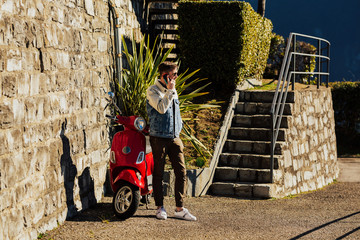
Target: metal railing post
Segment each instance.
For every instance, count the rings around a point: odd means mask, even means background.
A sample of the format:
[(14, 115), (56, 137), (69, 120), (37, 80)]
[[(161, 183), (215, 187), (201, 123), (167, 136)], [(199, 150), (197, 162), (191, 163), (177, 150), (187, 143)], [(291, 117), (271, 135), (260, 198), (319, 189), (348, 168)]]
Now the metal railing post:
[(275, 147), (274, 140), (274, 114), (275, 113), (271, 112), (271, 137), (270, 154), (271, 158), (270, 159), (270, 179), (272, 184), (274, 181), (273, 177), (274, 163), (274, 145)]
[(330, 43), (328, 43), (328, 45), (327, 49), (328, 53), (327, 56), (328, 54), (327, 65), (327, 74), (328, 72), (326, 85), (327, 89), (329, 85), (330, 69)]
[[(293, 58), (293, 72), (297, 71), (296, 70), (296, 55), (294, 55)], [(293, 74), (292, 83), (292, 90), (296, 89), (295, 88), (295, 84), (296, 74)], [(294, 35), (293, 42), (293, 52), (296, 52), (296, 35)]]
[[(319, 71), (317, 82), (317, 89), (319, 89), (321, 81), (321, 59), (319, 56), (318, 63), (318, 73)], [(318, 43), (318, 49), (319, 55), (322, 55), (321, 50), (321, 41), (319, 38)]]

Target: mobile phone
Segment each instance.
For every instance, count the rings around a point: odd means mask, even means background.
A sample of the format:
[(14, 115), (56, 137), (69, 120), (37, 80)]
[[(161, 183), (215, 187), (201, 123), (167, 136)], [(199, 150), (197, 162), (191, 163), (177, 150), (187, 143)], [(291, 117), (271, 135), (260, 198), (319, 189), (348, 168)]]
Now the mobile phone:
[(168, 77), (169, 75), (168, 74), (164, 74), (163, 78), (164, 78), (166, 85), (168, 84)]

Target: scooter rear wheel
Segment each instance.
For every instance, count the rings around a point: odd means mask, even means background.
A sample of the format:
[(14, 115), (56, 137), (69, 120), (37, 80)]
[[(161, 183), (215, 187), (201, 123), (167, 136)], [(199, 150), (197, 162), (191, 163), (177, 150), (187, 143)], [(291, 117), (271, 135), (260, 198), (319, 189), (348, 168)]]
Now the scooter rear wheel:
[(134, 214), (138, 208), (140, 200), (140, 195), (139, 188), (127, 182), (124, 182), (120, 184), (120, 185), (113, 198), (113, 209), (117, 217), (124, 220), (134, 215)]

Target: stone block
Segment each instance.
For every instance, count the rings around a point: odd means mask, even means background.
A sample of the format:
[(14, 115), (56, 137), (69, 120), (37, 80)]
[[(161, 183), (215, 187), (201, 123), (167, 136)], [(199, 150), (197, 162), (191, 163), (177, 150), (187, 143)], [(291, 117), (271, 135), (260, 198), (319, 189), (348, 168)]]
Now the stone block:
[(283, 185), (284, 184), (283, 177), (283, 171), (281, 170), (275, 170), (273, 171), (273, 175), (274, 183), (275, 183)]
[(234, 195), (234, 184), (232, 183), (224, 183), (216, 182), (212, 184), (210, 188), (211, 193), (218, 195)]
[(250, 126), (252, 121), (251, 122), (251, 118), (247, 116), (235, 115), (235, 119), (233, 120), (237, 126)]
[(45, 23), (44, 26), (44, 39), (45, 47), (53, 47), (58, 48), (56, 47), (60, 44), (59, 43), (57, 36), (57, 28), (55, 24), (47, 23)]
[(256, 171), (248, 169), (240, 169), (239, 172), (239, 180), (242, 182), (257, 182), (257, 176)]
[(42, 199), (42, 198), (37, 199), (39, 200), (28, 202), (24, 205), (23, 204), (24, 219), (26, 226), (28, 226), (29, 227), (37, 224), (43, 216), (45, 211), (45, 205)]
[(22, 70), (29, 71), (38, 71), (40, 70), (39, 51), (37, 50), (33, 50), (31, 51), (22, 51), (22, 60), (21, 58), (22, 64)]
[(235, 195), (239, 197), (244, 197), (249, 198), (253, 197), (253, 187), (251, 185), (247, 185), (235, 184), (233, 190)]
[(313, 178), (314, 176), (312, 171), (305, 171), (304, 174), (304, 180), (309, 180)]
[(2, 239), (11, 239), (9, 235), (9, 230), (10, 220), (9, 222), (10, 211), (2, 211), (0, 215), (0, 229), (2, 229), (0, 237), (2, 237)]
[(235, 110), (235, 112), (239, 113), (243, 113), (245, 108), (245, 103), (241, 102), (242, 103), (236, 103)]
[(20, 125), (24, 124), (25, 120), (24, 115), (25, 110), (25, 106), (22, 100), (14, 99), (13, 102), (12, 107), (13, 105), (14, 119), (14, 123), (18, 125)]
[[(15, 205), (16, 201), (16, 196), (14, 191), (10, 191), (9, 189), (5, 189), (3, 184), (2, 183), (3, 181), (0, 182), (1, 186), (0, 197), (1, 201), (0, 202), (0, 211), (3, 213), (6, 208), (10, 208)], [(1, 158), (0, 160), (2, 160)]]
[(17, 75), (18, 86), (17, 89), (17, 95), (21, 97), (22, 96), (26, 97), (29, 96), (30, 90), (30, 78), (29, 74), (25, 73), (26, 74), (21, 74)]
[(238, 169), (229, 167), (218, 167), (215, 172), (215, 176), (214, 178), (219, 181), (235, 181), (238, 177)]
[(92, 16), (95, 16), (94, 8), (94, 4), (93, 0), (85, 0), (85, 9), (87, 13), (88, 14)]
[[(38, 232), (45, 233), (45, 232), (53, 229), (59, 226), (58, 225), (58, 224), (62, 224), (65, 220), (65, 218), (63, 217), (52, 217), (48, 219), (44, 222), (38, 228)], [(39, 233), (36, 233), (36, 237), (38, 234)], [(66, 211), (64, 210), (64, 212), (68, 212)], [(66, 213), (65, 216), (66, 218)], [(61, 215), (63, 215), (62, 213)]]
[(101, 155), (100, 150), (98, 150), (91, 153), (91, 163), (94, 164), (99, 162), (103, 159), (101, 159)]
[(20, 55), (16, 55), (8, 54), (6, 65), (7, 66), (6, 70), (9, 72), (17, 71), (21, 71), (22, 69), (22, 62), (21, 58), (20, 53), (19, 51), (16, 52), (12, 50), (8, 51), (14, 53), (18, 53)]
[(287, 172), (286, 171), (284, 178), (284, 185), (286, 189), (288, 189), (292, 187), (293, 187), (293, 183), (292, 179), (293, 175), (291, 173)]
[(40, 92), (40, 78), (41, 74), (31, 74), (30, 77), (30, 96), (38, 95)]
[[(5, 38), (5, 34), (4, 31), (0, 31), (0, 46), (2, 45), (6, 45), (8, 40), (9, 39)], [(6, 29), (5, 27), (5, 23), (2, 17), (0, 17), (0, 29)], [(4, 63), (5, 65), (5, 62), (3, 58), (2, 61), (0, 59), (0, 71), (3, 71), (5, 68)], [(0, 51), (1, 55), (4, 56), (4, 51)]]
[(237, 155), (230, 155), (228, 159), (229, 165), (232, 166), (237, 167), (235, 166), (239, 167), (241, 162), (241, 156), (236, 154)]
[(253, 190), (253, 196), (257, 198), (271, 198), (273, 196), (272, 189), (272, 184), (256, 184), (258, 185), (254, 185)]
[(291, 150), (284, 150), (283, 154), (284, 158), (284, 168), (288, 168), (288, 167), (292, 166), (292, 157), (290, 151)]
[(1, 105), (0, 106), (0, 125), (1, 129), (4, 129), (9, 128), (13, 126), (14, 119), (14, 115), (12, 109), (12, 102), (7, 100), (3, 100)]
[(67, 98), (66, 93), (61, 93), (58, 95), (59, 111), (62, 114), (67, 114), (69, 111)]
[(99, 37), (98, 40), (98, 51), (101, 52), (106, 52), (107, 50), (107, 39), (104, 37)]
[(267, 183), (271, 182), (271, 180), (270, 171), (268, 170), (257, 170), (256, 173), (257, 182), (262, 183)]
[(20, 234), (23, 233), (24, 221), (23, 219), (24, 217), (22, 209), (17, 208), (13, 208), (10, 212), (10, 213), (6, 219), (10, 223), (8, 226), (9, 239), (17, 239)]
[(257, 110), (256, 105), (256, 104), (245, 103), (244, 110), (246, 113), (256, 113)]
[(265, 154), (263, 153), (269, 152), (269, 148), (268, 144), (261, 142), (254, 142), (253, 144), (252, 151), (260, 154)]
[(175, 194), (174, 187), (175, 180), (175, 176), (173, 170), (169, 170), (171, 171), (166, 171), (164, 172), (163, 181), (163, 191), (165, 196), (170, 196)]
[(11, 98), (16, 96), (18, 86), (17, 81), (17, 76), (14, 74), (10, 74), (6, 75), (3, 75), (2, 80), (2, 95)]

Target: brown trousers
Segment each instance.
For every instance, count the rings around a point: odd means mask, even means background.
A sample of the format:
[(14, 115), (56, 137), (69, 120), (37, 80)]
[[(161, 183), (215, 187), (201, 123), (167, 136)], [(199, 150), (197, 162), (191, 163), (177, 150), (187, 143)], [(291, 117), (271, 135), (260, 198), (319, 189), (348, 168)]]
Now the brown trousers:
[(155, 202), (155, 206), (163, 206), (163, 179), (165, 160), (166, 155), (168, 155), (171, 163), (174, 170), (175, 176), (175, 195), (176, 207), (183, 207), (185, 192), (186, 170), (184, 159), (183, 151), (184, 147), (182, 142), (180, 138), (171, 139), (167, 138), (154, 137), (150, 136), (150, 142), (154, 159), (153, 184), (153, 190)]

